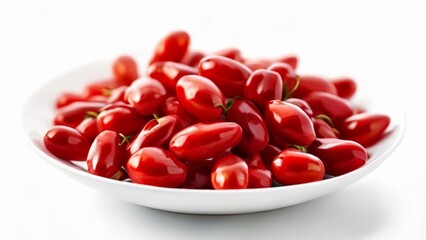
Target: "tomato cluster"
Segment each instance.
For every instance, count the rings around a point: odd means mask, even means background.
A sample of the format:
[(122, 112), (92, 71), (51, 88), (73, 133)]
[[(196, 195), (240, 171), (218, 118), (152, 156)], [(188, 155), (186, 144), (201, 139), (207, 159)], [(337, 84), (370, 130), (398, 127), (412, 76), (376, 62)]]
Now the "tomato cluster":
[(112, 66), (113, 77), (107, 80), (90, 82), (80, 93), (65, 92), (58, 96), (53, 124), (44, 137), (44, 143), (48, 151), (58, 158), (75, 161), (86, 161), (88, 172), (100, 176), (119, 180), (128, 179), (135, 183), (166, 187), (176, 187), (198, 189), (232, 189), (259, 188), (306, 183), (324, 179), (325, 175), (338, 176), (352, 171), (364, 165), (368, 159), (366, 148), (381, 140), (390, 122), (388, 115), (365, 113), (348, 100), (356, 93), (356, 82), (349, 78), (327, 79), (318, 76), (300, 75), (296, 73), (298, 58), (294, 56), (266, 59), (251, 59), (243, 57), (240, 50), (232, 48), (208, 54), (190, 49), (190, 36), (185, 31), (175, 31), (164, 37), (157, 45), (144, 74), (138, 73), (138, 63), (130, 56), (122, 56), (116, 59)]

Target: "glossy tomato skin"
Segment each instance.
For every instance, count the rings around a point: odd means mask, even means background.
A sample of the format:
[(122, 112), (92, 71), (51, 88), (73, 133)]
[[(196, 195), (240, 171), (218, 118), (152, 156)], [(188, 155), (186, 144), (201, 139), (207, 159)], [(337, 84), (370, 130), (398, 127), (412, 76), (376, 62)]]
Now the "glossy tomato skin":
[(190, 42), (190, 37), (188, 33), (184, 31), (174, 31), (165, 36), (157, 45), (154, 52), (152, 57), (149, 63), (150, 64), (157, 62), (167, 61), (180, 62), (183, 58), (187, 52)]
[(187, 175), (185, 181), (182, 185), (182, 188), (193, 189), (213, 189), (212, 183), (211, 180), (211, 171), (215, 161), (214, 159), (207, 159), (209, 160), (197, 161), (190, 161), (186, 162), (187, 170)]
[(105, 80), (100, 80), (91, 82), (85, 85), (84, 89), (83, 90), (83, 96), (87, 99), (89, 99), (94, 96), (107, 96), (110, 91), (122, 85), (122, 84), (114, 79), (107, 79)]
[(53, 123), (56, 125), (63, 125), (71, 127), (75, 127), (84, 119), (88, 112), (93, 112), (98, 113), (100, 109), (104, 107), (107, 104), (102, 102), (97, 102), (77, 101), (79, 102), (74, 102), (56, 110)]
[[(269, 129), (270, 135), (274, 135), (275, 137), (288, 144), (294, 144), (302, 146), (307, 146), (311, 144), (315, 138), (315, 134), (312, 122), (308, 115), (304, 111), (298, 107), (292, 104), (277, 100), (273, 100), (266, 106), (264, 114), (264, 118), (266, 125)], [(276, 145), (279, 147), (286, 147), (282, 146)]]
[(349, 78), (334, 78), (336, 79), (331, 79), (332, 84), (334, 85), (337, 91), (337, 95), (340, 97), (347, 99), (351, 98), (356, 92), (357, 88), (356, 82), (353, 79)]
[[(297, 76), (295, 71), (293, 67), (290, 64), (278, 62), (279, 63), (274, 63), (270, 65), (267, 69), (271, 71), (273, 71), (279, 74), (281, 78), (283, 87), (283, 90), (287, 89), (287, 92), (289, 92), (295, 88), (297, 80)], [(283, 97), (285, 94), (285, 92), (283, 92)]]
[(91, 146), (89, 152), (87, 156), (87, 164), (89, 173), (105, 177), (110, 178), (116, 174), (122, 167), (126, 160), (126, 154), (125, 149), (126, 146), (121, 144), (122, 140), (118, 133), (114, 131), (108, 130), (103, 131), (96, 137)]
[(309, 105), (313, 111), (313, 115), (316, 116), (320, 114), (326, 115), (332, 119), (333, 123), (337, 126), (343, 121), (347, 118), (353, 115), (353, 110), (351, 104), (348, 100), (344, 99), (332, 94), (323, 92), (313, 92), (304, 99)]
[(181, 120), (184, 128), (185, 127), (186, 127), (196, 123), (197, 121), (193, 116), (183, 109), (182, 105), (181, 104), (175, 96), (171, 96), (166, 99), (161, 111), (163, 115), (178, 115)]
[(249, 181), (248, 188), (264, 188), (271, 187), (272, 185), (272, 176), (271, 171), (267, 169), (264, 165), (261, 155), (257, 154), (255, 154), (245, 159), (249, 169)]
[(226, 49), (222, 49), (213, 53), (213, 55), (216, 55), (224, 57), (240, 62), (244, 61), (243, 60), (241, 52), (238, 48), (224, 48)]
[(177, 82), (176, 89), (176, 96), (184, 110), (188, 112), (199, 120), (202, 121), (210, 121), (218, 119), (222, 112), (222, 108), (218, 107), (225, 104), (224, 96), (220, 89), (210, 80), (201, 76), (195, 75), (188, 75), (183, 77)]
[(321, 160), (317, 157), (311, 154), (298, 151), (294, 149), (286, 149), (279, 154), (272, 162), (271, 167), (272, 174), (275, 180), (279, 183), (283, 185), (289, 185), (300, 184), (318, 181), (323, 179), (325, 174), (325, 169), (323, 164)]
[(200, 60), (206, 56), (206, 54), (200, 51), (188, 51), (187, 53), (182, 60), (181, 63), (185, 64), (191, 67), (198, 67)]
[(129, 85), (134, 81), (139, 78), (137, 62), (130, 56), (124, 55), (119, 57), (114, 61), (113, 66), (113, 73), (116, 81), (117, 81), (121, 84), (125, 85)]
[(107, 100), (107, 103), (111, 103), (122, 102), (126, 101), (124, 99), (125, 92), (128, 87), (129, 86), (121, 86), (116, 88), (112, 90), (111, 90)]
[(147, 72), (148, 76), (161, 82), (166, 89), (169, 94), (173, 94), (175, 91), (177, 81), (182, 77), (188, 75), (195, 75), (198, 73), (197, 69), (188, 66), (184, 64), (168, 61), (166, 62), (157, 62), (149, 66)]
[(307, 102), (302, 99), (294, 98), (289, 98), (285, 100), (285, 102), (293, 104), (297, 106), (303, 110), (309, 117), (311, 117), (313, 116), (313, 112), (311, 108)]
[(249, 171), (247, 163), (242, 159), (236, 155), (230, 154), (216, 160), (211, 173), (211, 178), (212, 184), (214, 189), (247, 189), (249, 182)]
[(258, 60), (249, 60), (245, 59), (243, 62), (250, 70), (255, 71), (261, 69), (267, 69), (270, 65), (270, 63), (266, 61)]
[(47, 150), (54, 155), (59, 158), (65, 160), (69, 160), (82, 161), (86, 160), (87, 154), (89, 150), (91, 143), (85, 136), (75, 129), (70, 127), (64, 126), (52, 126), (46, 133), (44, 137), (44, 144)]
[(270, 100), (282, 99), (283, 87), (281, 78), (279, 74), (273, 71), (261, 69), (254, 71), (245, 84), (244, 91), (244, 98), (250, 100), (257, 105), (260, 109), (264, 109), (265, 105), (267, 105)]
[(297, 89), (292, 95), (292, 97), (299, 98), (303, 98), (314, 92), (325, 92), (333, 95), (337, 95), (337, 91), (334, 85), (329, 81), (321, 77), (317, 76), (302, 75), (301, 77), (300, 75), (300, 81), (299, 85)]
[(127, 135), (132, 135), (136, 133), (142, 129), (149, 120), (148, 118), (141, 115), (131, 106), (127, 104), (121, 103), (114, 103), (108, 105), (104, 107), (100, 113), (97, 118), (97, 126), (100, 132), (106, 130), (110, 130)]
[(185, 180), (187, 172), (187, 169), (184, 163), (180, 162), (172, 153), (162, 148), (150, 147), (146, 147), (141, 149), (131, 156), (126, 165), (126, 167), (129, 176), (133, 182), (141, 184), (163, 187), (168, 187), (175, 188), (180, 186)]
[(140, 114), (144, 116), (150, 116), (154, 113), (158, 111), (164, 103), (166, 99), (167, 94), (166, 90), (162, 84), (158, 81), (154, 79), (145, 76), (133, 82), (126, 90), (124, 97), (126, 102), (127, 102)]
[(248, 100), (242, 99), (236, 99), (234, 103), (230, 109), (226, 113), (225, 120), (231, 122), (235, 122), (242, 128), (242, 132), (243, 136), (241, 141), (236, 147), (237, 151), (249, 156), (257, 153), (264, 149), (268, 143), (269, 139), (269, 135), (261, 114), (257, 108), (253, 103)]
[(100, 132), (99, 131), (97, 125), (97, 119), (92, 117), (86, 117), (75, 129), (77, 130), (85, 136), (88, 140), (92, 142)]
[(381, 114), (363, 113), (353, 115), (345, 120), (339, 127), (339, 129), (342, 135), (342, 138), (351, 140), (357, 142), (365, 147), (368, 147), (374, 144), (380, 140), (390, 123), (390, 118), (386, 115)]
[(81, 101), (85, 101), (86, 99), (85, 97), (80, 94), (69, 92), (65, 92), (61, 94), (60, 94), (56, 101), (56, 108), (60, 108), (65, 106), (73, 102)]
[(336, 129), (331, 126), (325, 121), (321, 119), (313, 118), (312, 121), (313, 122), (316, 135), (317, 138), (339, 138), (340, 134)]
[(368, 158), (367, 152), (363, 146), (353, 141), (330, 138), (317, 138), (308, 148), (308, 152), (316, 156), (321, 159), (324, 164), (326, 174), (334, 176), (338, 176), (350, 172), (359, 168), (365, 164)]
[(236, 146), (241, 141), (242, 135), (242, 129), (238, 124), (231, 122), (219, 122), (217, 123), (198, 123), (188, 127), (180, 131), (171, 139), (169, 147), (170, 151), (180, 159), (188, 161), (199, 161), (214, 157), (224, 152), (228, 149)]
[(168, 115), (158, 119), (154, 119), (150, 120), (136, 136), (131, 142), (127, 149), (128, 156), (132, 155), (140, 149), (146, 147), (160, 147), (164, 146), (168, 147), (171, 138), (179, 131), (183, 128), (182, 122), (179, 116), (175, 115)]
[(268, 144), (260, 153), (260, 155), (263, 161), (264, 165), (267, 169), (270, 169), (270, 166), (272, 162), (279, 153), (281, 153), (282, 150), (275, 146), (270, 144)]
[(243, 64), (239, 62), (225, 57), (219, 56), (207, 56), (201, 60), (199, 64), (198, 69), (200, 75), (209, 79), (215, 83), (223, 93), (226, 97), (230, 97), (243, 96), (244, 92), (244, 87), (245, 83), (252, 73), (252, 72), (248, 67)]

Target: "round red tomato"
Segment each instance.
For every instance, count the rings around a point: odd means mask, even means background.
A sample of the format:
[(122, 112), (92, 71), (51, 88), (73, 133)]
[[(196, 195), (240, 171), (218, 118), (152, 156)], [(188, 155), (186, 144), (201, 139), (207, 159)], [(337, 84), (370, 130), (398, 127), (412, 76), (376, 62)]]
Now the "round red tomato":
[(244, 160), (237, 156), (232, 154), (230, 154), (218, 159), (217, 159), (212, 169), (211, 175), (211, 179), (214, 189), (247, 189), (249, 182), (249, 172), (247, 163)]

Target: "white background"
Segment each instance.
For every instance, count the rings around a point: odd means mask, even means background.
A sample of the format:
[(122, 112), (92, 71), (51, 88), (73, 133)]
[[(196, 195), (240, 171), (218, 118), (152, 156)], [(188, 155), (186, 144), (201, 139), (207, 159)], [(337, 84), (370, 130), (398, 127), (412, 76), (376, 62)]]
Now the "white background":
[[(426, 239), (426, 203), (425, 110), (426, 7), (419, 1), (216, 1), (27, 1), (0, 1), (0, 59), (1, 103), (0, 138), (1, 159), (0, 190), (0, 233), (2, 239), (412, 239)], [(99, 59), (112, 58), (126, 52), (150, 50), (163, 35), (174, 29), (186, 29), (193, 37), (193, 48), (212, 50), (238, 45), (246, 56), (275, 56), (286, 53), (297, 53), (301, 60), (299, 73), (314, 73), (332, 77), (344, 75), (352, 76), (358, 81), (360, 90), (375, 101), (398, 99), (404, 107), (408, 125), (404, 140), (391, 157), (367, 177), (340, 191), (320, 199), (296, 206), (264, 213), (230, 216), (195, 216), (162, 212), (126, 203), (101, 194), (65, 176), (36, 156), (26, 144), (21, 129), (22, 106), (32, 92), (52, 78), (64, 72)]]

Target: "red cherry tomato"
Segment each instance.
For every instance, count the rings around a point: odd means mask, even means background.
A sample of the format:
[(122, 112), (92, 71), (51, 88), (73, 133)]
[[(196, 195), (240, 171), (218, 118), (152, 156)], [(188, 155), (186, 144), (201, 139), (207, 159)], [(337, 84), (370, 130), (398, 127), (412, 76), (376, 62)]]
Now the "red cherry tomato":
[(280, 75), (282, 81), (283, 89), (283, 97), (286, 98), (292, 97), (288, 96), (289, 92), (293, 90), (295, 88), (297, 81), (297, 76), (295, 71), (293, 67), (290, 65), (286, 63), (282, 63), (278, 62), (280, 63), (274, 63), (267, 68), (269, 70), (276, 72)]
[(188, 51), (187, 53), (182, 60), (181, 63), (185, 64), (191, 67), (198, 67), (199, 61), (207, 55), (200, 51)]
[(311, 117), (313, 116), (313, 112), (311, 108), (307, 102), (302, 99), (294, 98), (289, 98), (285, 100), (285, 102), (293, 104), (297, 106), (303, 110), (309, 117)]
[(169, 147), (170, 151), (176, 155), (180, 159), (188, 161), (199, 161), (214, 157), (222, 153), (226, 150), (236, 146), (241, 141), (242, 135), (242, 129), (238, 124), (230, 122), (221, 122), (217, 123), (200, 123), (187, 127), (179, 132), (171, 139)]
[(103, 80), (95, 81), (88, 83), (85, 87), (83, 91), (83, 95), (87, 100), (91, 97), (100, 95), (103, 96), (107, 96), (109, 95), (111, 90), (116, 88), (122, 85), (117, 81), (113, 79), (106, 79), (108, 80)]
[(189, 75), (193, 75), (198, 73), (196, 69), (183, 64), (169, 61), (170, 62), (158, 62), (150, 65), (147, 71), (148, 76), (161, 82), (165, 88), (166, 88), (167, 92), (171, 94), (175, 92), (176, 84), (179, 79), (184, 76)]
[(352, 116), (346, 119), (339, 127), (342, 137), (342, 138), (352, 140), (359, 143), (365, 147), (368, 147), (374, 144), (382, 138), (384, 132), (387, 128), (389, 126), (390, 120), (388, 116), (380, 114), (363, 113)]
[(184, 110), (181, 104), (177, 99), (175, 96), (171, 96), (166, 99), (165, 103), (162, 108), (162, 111), (163, 115), (175, 115), (179, 116), (182, 122), (184, 128), (185, 127), (189, 126), (197, 122), (197, 120), (190, 114)]
[(182, 185), (182, 188), (193, 189), (213, 189), (213, 187), (211, 181), (211, 172), (213, 165), (215, 161), (210, 159), (209, 160), (197, 161), (192, 161), (186, 162), (187, 170), (187, 175), (185, 181)]
[(211, 179), (214, 189), (247, 189), (249, 182), (249, 172), (247, 163), (242, 159), (236, 155), (230, 154), (216, 160), (211, 173)]
[(96, 175), (105, 177), (110, 178), (116, 174), (122, 167), (126, 160), (126, 145), (122, 143), (122, 138), (116, 131), (104, 130), (96, 137), (91, 146), (89, 152), (87, 156), (87, 164), (89, 172)]
[(133, 82), (126, 90), (124, 98), (138, 113), (144, 116), (150, 116), (154, 113), (158, 111), (164, 103), (166, 99), (166, 90), (160, 82), (154, 79), (147, 77), (143, 77)]
[(340, 97), (347, 99), (351, 98), (355, 93), (357, 88), (356, 82), (353, 79), (349, 78), (337, 78), (331, 80), (332, 83), (335, 87), (337, 91), (337, 95)]
[(298, 63), (299, 61), (297, 56), (295, 55), (285, 55), (287, 56), (282, 56), (272, 61), (274, 62), (285, 63), (289, 65), (295, 70), (297, 69)]
[(86, 99), (85, 97), (80, 94), (68, 92), (63, 92), (65, 93), (60, 94), (56, 101), (56, 108), (60, 108), (70, 104), (71, 103), (79, 101), (85, 101)]
[[(265, 109), (264, 116), (265, 123), (269, 130), (270, 134), (289, 144), (294, 144), (304, 146), (310, 145), (315, 138), (315, 134), (312, 122), (308, 115), (301, 109), (293, 104), (284, 102), (277, 100), (271, 100)], [(286, 147), (284, 146), (277, 146), (280, 147)]]
[(122, 102), (126, 101), (124, 99), (125, 92), (128, 87), (129, 86), (121, 86), (116, 88), (112, 90), (111, 90), (107, 100), (107, 103), (111, 103)]
[(198, 119), (202, 121), (211, 121), (219, 118), (223, 110), (219, 106), (225, 104), (224, 96), (220, 90), (213, 82), (208, 79), (201, 76), (193, 75), (188, 75), (183, 77), (177, 82), (176, 89), (176, 96), (180, 103), (183, 108), (184, 109)]
[(270, 166), (272, 162), (279, 153), (281, 153), (281, 149), (270, 144), (268, 144), (260, 153), (262, 159), (265, 167), (270, 170)]
[(165, 36), (157, 45), (155, 49), (154, 53), (149, 63), (150, 64), (157, 62), (166, 61), (180, 62), (183, 58), (187, 52), (190, 42), (190, 37), (188, 33), (184, 31), (174, 31)]
[(213, 55), (216, 55), (224, 57), (240, 62), (244, 61), (243, 60), (240, 49), (234, 48), (226, 48), (221, 50), (220, 50), (213, 53)]
[(148, 121), (148, 119), (136, 112), (135, 108), (127, 104), (121, 103), (115, 103), (105, 106), (100, 113), (97, 118), (97, 126), (99, 131), (110, 130), (127, 135), (132, 135), (136, 133), (142, 129)]
[(338, 176), (352, 171), (359, 168), (365, 164), (368, 158), (366, 150), (359, 144), (353, 141), (330, 138), (317, 138), (308, 148), (308, 152), (316, 156), (321, 159), (325, 167), (325, 173), (334, 176)]
[(238, 152), (241, 152), (249, 156), (257, 153), (264, 149), (268, 143), (269, 139), (269, 135), (261, 114), (254, 104), (248, 100), (242, 99), (236, 99), (234, 103), (231, 108), (227, 110), (226, 117), (226, 121), (233, 122), (237, 123), (242, 129), (243, 136), (241, 141), (236, 147)]
[(128, 156), (130, 156), (140, 149), (146, 147), (160, 147), (164, 146), (168, 147), (171, 138), (179, 131), (183, 128), (183, 126), (179, 116), (173, 115), (168, 115), (158, 119), (153, 119), (146, 124), (143, 128), (132, 141), (129, 146), (127, 150)]
[(200, 75), (209, 79), (215, 83), (223, 93), (227, 97), (243, 96), (244, 88), (245, 83), (250, 76), (252, 72), (248, 67), (243, 64), (239, 62), (225, 57), (219, 56), (207, 56), (200, 61), (198, 69)]
[(139, 78), (137, 63), (136, 62), (132, 57), (128, 56), (121, 56), (117, 58), (113, 64), (113, 73), (115, 78), (120, 84), (129, 85), (134, 81)]
[(349, 101), (332, 94), (323, 92), (313, 92), (304, 99), (309, 105), (313, 111), (314, 116), (321, 114), (326, 115), (332, 119), (333, 123), (337, 126), (343, 121), (347, 118), (353, 115), (353, 110)]
[(248, 188), (264, 188), (271, 187), (272, 185), (272, 175), (270, 170), (269, 170), (265, 167), (261, 157), (258, 153), (254, 155), (245, 159), (248, 165), (249, 171), (249, 181)]
[(47, 150), (55, 156), (61, 159), (66, 160), (85, 161), (91, 144), (89, 140), (79, 132), (75, 129), (70, 127), (64, 126), (52, 126), (47, 132), (44, 137), (44, 144)]
[(339, 138), (340, 134), (339, 133), (336, 129), (331, 126), (325, 121), (323, 119), (313, 118), (312, 121), (314, 126), (315, 132), (317, 138)]
[(250, 70), (255, 71), (261, 69), (267, 69), (270, 65), (270, 63), (266, 61), (258, 60), (244, 60), (244, 65), (246, 65)]
[(97, 119), (93, 117), (86, 117), (75, 129), (77, 130), (85, 136), (89, 140), (92, 142), (100, 132), (99, 131), (97, 125)]
[(79, 102), (74, 102), (56, 110), (53, 123), (56, 125), (63, 125), (71, 127), (75, 127), (84, 119), (88, 112), (93, 112), (97, 113), (102, 108), (106, 105), (106, 103), (98, 102), (89, 102), (77, 101)]
[(337, 91), (334, 85), (329, 81), (323, 78), (315, 76), (300, 76), (300, 82), (298, 87), (291, 97), (299, 98), (303, 98), (309, 95), (310, 93), (315, 92), (324, 92), (329, 93), (335, 95), (337, 95)]
[(244, 98), (250, 100), (257, 105), (260, 109), (264, 109), (265, 105), (267, 105), (270, 100), (282, 99), (283, 87), (281, 78), (279, 74), (273, 71), (261, 69), (253, 72), (245, 84), (244, 91)]
[(308, 153), (301, 152), (297, 150), (293, 149), (286, 149), (279, 154), (272, 162), (271, 167), (272, 174), (275, 180), (279, 183), (283, 185), (287, 185), (300, 184), (312, 182), (321, 180), (324, 178), (325, 172), (324, 166), (321, 160), (317, 157)]
[(137, 183), (162, 187), (171, 187), (173, 188), (178, 187), (185, 181), (187, 170), (186, 166), (181, 162), (171, 153), (165, 149), (153, 147), (146, 147), (141, 149), (131, 156), (126, 166), (129, 176), (133, 182)]

